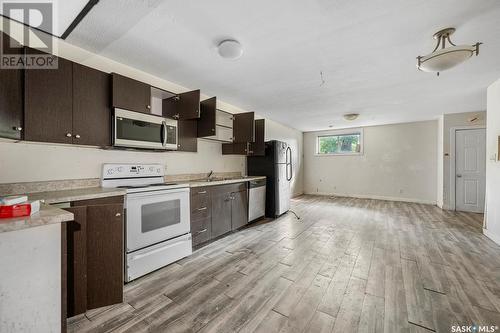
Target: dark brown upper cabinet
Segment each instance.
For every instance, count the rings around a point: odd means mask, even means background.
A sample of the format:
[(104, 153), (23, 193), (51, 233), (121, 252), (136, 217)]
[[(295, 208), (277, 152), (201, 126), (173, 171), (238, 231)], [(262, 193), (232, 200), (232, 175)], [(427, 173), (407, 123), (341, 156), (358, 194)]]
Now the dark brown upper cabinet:
[(199, 137), (208, 137), (216, 135), (216, 96), (211, 98), (200, 102), (200, 116), (198, 120), (198, 124), (197, 135)]
[(255, 137), (254, 122), (255, 117), (254, 112), (249, 112), (245, 113), (233, 114), (233, 131), (234, 143), (239, 143), (254, 142)]
[(163, 100), (163, 116), (179, 120), (199, 119), (200, 115), (200, 90), (195, 90), (189, 92), (178, 94), (172, 97)]
[(133, 111), (149, 113), (151, 109), (151, 86), (147, 84), (112, 72), (112, 106), (115, 107)]
[(254, 126), (250, 127), (254, 129), (254, 142), (250, 142), (222, 143), (222, 155), (236, 155), (257, 156), (261, 156), (265, 155), (265, 119), (254, 120)]
[(196, 119), (192, 119), (188, 120), (178, 120), (178, 151), (191, 152), (197, 152), (197, 128), (198, 124)]
[[(0, 137), (15, 139), (22, 139), (23, 123), (23, 69), (0, 69)], [(10, 38), (7, 34), (1, 33), (1, 38), (3, 38), (3, 45), (10, 45)], [(10, 52), (21, 55), (24, 49), (20, 48), (18, 49), (14, 49)]]
[(72, 98), (73, 90), (72, 86), (73, 66), (72, 62), (62, 58), (58, 58), (58, 69), (25, 69), (25, 76), (24, 132), (24, 139), (30, 141), (50, 142), (59, 143), (73, 143), (72, 122)]
[(76, 63), (73, 63), (73, 143), (83, 145), (106, 146), (111, 146), (111, 110), (110, 106), (111, 84), (111, 75)]
[(257, 119), (259, 120), (255, 120), (255, 138), (254, 142), (251, 142), (250, 145), (249, 155), (252, 156), (264, 156), (265, 154), (265, 120), (263, 119)]

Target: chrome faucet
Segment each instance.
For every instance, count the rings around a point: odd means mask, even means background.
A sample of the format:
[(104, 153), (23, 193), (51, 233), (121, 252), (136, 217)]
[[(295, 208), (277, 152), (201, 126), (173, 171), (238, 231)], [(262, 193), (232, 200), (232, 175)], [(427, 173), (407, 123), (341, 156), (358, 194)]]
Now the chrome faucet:
[(210, 180), (212, 175), (214, 175), (212, 174), (214, 173), (212, 169), (208, 174), (207, 177), (208, 180)]

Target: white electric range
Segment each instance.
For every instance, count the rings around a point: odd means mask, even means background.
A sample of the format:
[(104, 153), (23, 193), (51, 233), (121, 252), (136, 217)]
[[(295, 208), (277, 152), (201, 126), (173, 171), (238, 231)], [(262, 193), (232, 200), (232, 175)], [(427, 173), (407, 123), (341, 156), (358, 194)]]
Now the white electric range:
[(125, 257), (125, 281), (128, 282), (187, 256), (192, 253), (192, 243), (190, 231), (190, 200), (188, 184), (165, 183), (164, 178), (164, 166), (159, 164), (104, 164), (101, 182), (102, 187), (110, 187), (125, 188), (127, 192), (125, 202), (125, 228), (126, 232)]

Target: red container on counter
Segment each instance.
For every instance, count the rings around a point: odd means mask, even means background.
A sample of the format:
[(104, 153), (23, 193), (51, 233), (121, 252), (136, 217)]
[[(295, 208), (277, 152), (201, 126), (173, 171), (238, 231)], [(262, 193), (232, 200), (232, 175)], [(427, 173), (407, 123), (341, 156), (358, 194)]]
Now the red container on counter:
[(31, 204), (29, 203), (22, 203), (24, 204), (8, 205), (0, 205), (0, 218), (10, 218), (19, 217), (30, 216), (31, 210)]

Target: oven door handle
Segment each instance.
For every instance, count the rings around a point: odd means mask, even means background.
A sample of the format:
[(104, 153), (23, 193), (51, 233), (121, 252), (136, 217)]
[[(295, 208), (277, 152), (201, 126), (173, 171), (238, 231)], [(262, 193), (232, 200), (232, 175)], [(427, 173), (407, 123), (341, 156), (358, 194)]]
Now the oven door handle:
[(161, 136), (162, 146), (165, 147), (167, 142), (167, 125), (165, 121), (163, 119), (161, 126), (161, 132), (162, 130)]

